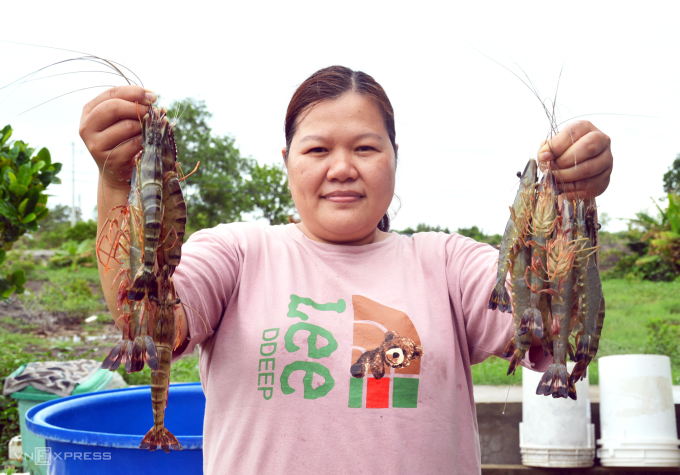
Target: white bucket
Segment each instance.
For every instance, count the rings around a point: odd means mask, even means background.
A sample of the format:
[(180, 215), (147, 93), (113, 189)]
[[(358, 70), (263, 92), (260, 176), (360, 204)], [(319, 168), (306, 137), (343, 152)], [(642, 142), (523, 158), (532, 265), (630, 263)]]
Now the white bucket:
[(666, 467), (680, 466), (680, 453), (674, 407), (670, 362), (670, 357), (659, 355), (618, 355), (599, 358), (601, 439), (597, 441), (601, 448), (597, 450), (602, 466), (614, 466), (643, 467), (647, 466)]
[(18, 435), (11, 438), (8, 445), (8, 459), (16, 461), (22, 461), (22, 448), (21, 435)]
[[(523, 369), (522, 407), (523, 421), (520, 425), (520, 451), (522, 455), (522, 464), (535, 467), (589, 467), (593, 465), (595, 450), (594, 426), (591, 421), (588, 377), (576, 384), (577, 400), (547, 397), (542, 395), (536, 395), (536, 389), (543, 373)], [(568, 362), (568, 371), (573, 370), (573, 364)]]

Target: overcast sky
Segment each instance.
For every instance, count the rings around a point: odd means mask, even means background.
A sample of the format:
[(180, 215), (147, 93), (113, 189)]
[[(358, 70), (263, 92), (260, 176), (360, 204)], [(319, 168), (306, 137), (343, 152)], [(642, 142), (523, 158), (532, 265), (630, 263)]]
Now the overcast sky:
[[(520, 2), (459, 2), (434, 3), (350, 1), (338, 2), (209, 2), (198, 0), (170, 5), (174, 2), (4, 2), (0, 40), (40, 44), (86, 52), (124, 63), (167, 103), (188, 97), (203, 99), (214, 114), (211, 126), (216, 133), (233, 135), (242, 153), (265, 163), (280, 163), (285, 109), (297, 85), (318, 69), (336, 63), (367, 72), (383, 85), (395, 108), (399, 149), (397, 192), (402, 204), (392, 226), (399, 229), (422, 222), (454, 229), (476, 225), (488, 233), (502, 233), (517, 186), (516, 174), (535, 153), (550, 129), (540, 103), (519, 80), (485, 55), (530, 78), (544, 99), (552, 100), (563, 67), (557, 98), (561, 121), (583, 114), (611, 138), (615, 162), (610, 187), (598, 201), (601, 210), (614, 218), (630, 218), (653, 205), (649, 197), (662, 197), (662, 176), (680, 151), (680, 3), (667, 1), (643, 6), (638, 2)], [(62, 185), (50, 187), (51, 203), (71, 204), (71, 143), (75, 143), (75, 193), (81, 198), (84, 215), (90, 217), (96, 200), (97, 169), (77, 133), (82, 106), (105, 88), (88, 89), (18, 114), (51, 98), (79, 88), (123, 84), (122, 79), (106, 74), (79, 73), (34, 81), (0, 90), (0, 127), (11, 123), (16, 138), (50, 150), (54, 160), (63, 162)], [(53, 50), (0, 43), (0, 87), (40, 68), (76, 55)], [(45, 70), (41, 76), (94, 69), (84, 62)], [(608, 229), (624, 229), (626, 221), (613, 219)]]

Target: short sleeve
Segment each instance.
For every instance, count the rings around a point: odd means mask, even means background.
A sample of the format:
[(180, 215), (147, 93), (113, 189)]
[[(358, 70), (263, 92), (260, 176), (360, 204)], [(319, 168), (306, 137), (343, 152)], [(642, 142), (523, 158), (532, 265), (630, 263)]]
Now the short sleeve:
[(178, 295), (184, 307), (188, 325), (188, 344), (180, 353), (189, 355), (196, 345), (210, 338), (216, 331), (230, 299), (237, 286), (242, 260), (242, 256), (235, 235), (227, 231), (225, 224), (215, 228), (198, 231), (183, 245), (181, 260), (175, 271), (173, 278)]
[[(447, 275), (450, 299), (454, 310), (454, 318), (462, 320), (462, 326), (465, 330), (471, 365), (480, 363), (490, 356), (502, 357), (503, 350), (514, 334), (513, 314), (488, 309), (488, 300), (496, 280), (498, 254), (498, 250), (487, 244), (478, 242), (460, 235), (454, 235), (447, 241)], [(552, 357), (544, 357), (541, 347), (532, 347), (525, 357), (521, 365), (543, 372), (552, 361)]]

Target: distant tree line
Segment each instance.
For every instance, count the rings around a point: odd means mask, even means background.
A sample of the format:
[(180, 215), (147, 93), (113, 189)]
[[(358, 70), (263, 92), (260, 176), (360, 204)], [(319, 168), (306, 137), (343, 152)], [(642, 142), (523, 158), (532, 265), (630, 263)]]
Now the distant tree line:
[[(496, 246), (500, 245), (502, 238), (500, 234), (487, 235), (475, 225), (469, 228), (458, 228), (455, 233), (477, 240), (477, 241), (487, 243)], [(447, 228), (443, 228), (439, 225), (435, 226), (431, 226), (424, 223), (419, 223), (415, 229), (409, 227), (403, 230), (395, 232), (402, 234), (410, 235), (421, 232), (443, 232), (449, 234), (452, 232)]]

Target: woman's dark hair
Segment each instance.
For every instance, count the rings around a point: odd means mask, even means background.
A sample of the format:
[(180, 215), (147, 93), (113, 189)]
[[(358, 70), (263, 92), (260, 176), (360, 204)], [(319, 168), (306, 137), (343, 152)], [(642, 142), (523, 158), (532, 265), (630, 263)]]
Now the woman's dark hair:
[[(286, 153), (283, 160), (287, 160), (293, 137), (296, 131), (299, 115), (305, 113), (313, 106), (324, 101), (336, 99), (348, 92), (356, 92), (373, 100), (382, 113), (385, 127), (396, 157), (397, 153), (394, 114), (392, 106), (383, 88), (370, 75), (341, 66), (330, 66), (314, 73), (297, 88), (288, 106), (285, 121)], [(382, 231), (388, 232), (390, 223), (389, 217), (386, 212), (377, 227)]]

